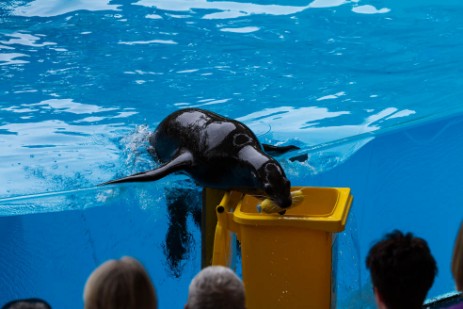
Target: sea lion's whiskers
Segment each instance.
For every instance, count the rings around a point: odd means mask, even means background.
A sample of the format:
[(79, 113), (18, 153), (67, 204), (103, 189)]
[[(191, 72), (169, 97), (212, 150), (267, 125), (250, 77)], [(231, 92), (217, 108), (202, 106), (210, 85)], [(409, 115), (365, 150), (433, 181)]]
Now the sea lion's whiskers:
[(252, 194), (247, 194), (247, 195), (261, 199), (262, 199), (271, 198), (269, 197), (264, 195)]

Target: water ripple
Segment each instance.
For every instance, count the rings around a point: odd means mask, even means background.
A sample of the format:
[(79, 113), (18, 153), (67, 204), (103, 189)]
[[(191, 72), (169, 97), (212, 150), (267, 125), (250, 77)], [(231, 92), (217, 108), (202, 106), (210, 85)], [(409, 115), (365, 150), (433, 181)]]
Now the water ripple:
[[(288, 156), (296, 156), (309, 153), (310, 172), (315, 173), (323, 172), (333, 168), (343, 162), (374, 138), (371, 133), (393, 127), (398, 124), (392, 120), (411, 116), (416, 112), (408, 109), (400, 110), (394, 107), (387, 108), (376, 112), (372, 109), (363, 121), (355, 123), (356, 119), (350, 111), (330, 111), (326, 108), (313, 106), (299, 108), (284, 106), (279, 108), (266, 109), (238, 118), (255, 131), (262, 141), (272, 144), (294, 144), (301, 148), (297, 153), (289, 153)], [(264, 133), (262, 129), (262, 124), (271, 128)], [(350, 116), (353, 120), (342, 119)]]
[(129, 42), (122, 41), (117, 44), (126, 45), (138, 45), (157, 44), (163, 44), (172, 45), (178, 44), (178, 43), (172, 40), (165, 40), (153, 39), (155, 40), (139, 41), (127, 41)]
[(11, 65), (24, 64), (29, 63), (29, 61), (20, 59), (16, 59), (18, 58), (25, 57), (29, 57), (28, 55), (19, 53), (0, 53), (0, 66), (7, 65)]
[(96, 11), (107, 10), (118, 10), (119, 6), (110, 4), (110, 1), (104, 0), (83, 0), (73, 1), (51, 0), (36, 0), (24, 5), (15, 7), (12, 12), (12, 14), (17, 16), (34, 17), (34, 16), (41, 17), (50, 17), (57, 16), (80, 10)]
[(187, 11), (208, 9), (209, 10), (219, 10), (219, 12), (206, 14), (202, 17), (205, 19), (222, 19), (235, 18), (252, 15), (260, 14), (280, 16), (295, 14), (310, 8), (323, 8), (340, 6), (349, 2), (348, 1), (342, 0), (316, 0), (304, 6), (297, 6), (270, 4), (261, 4), (225, 1), (212, 1), (198, 0), (186, 1), (144, 0), (140, 0), (134, 4), (149, 7), (155, 7), (162, 10), (182, 12)]
[[(93, 104), (78, 103), (71, 99), (49, 99), (34, 103), (26, 103), (0, 108), (0, 112), (9, 120), (0, 124), (0, 142), (3, 146), (4, 151), (0, 155), (0, 174), (8, 180), (0, 190), (0, 198), (13, 195), (32, 194), (47, 191), (52, 187), (56, 189), (65, 190), (69, 184), (76, 181), (76, 173), (79, 173), (80, 183), (90, 185), (107, 178), (108, 164), (113, 166), (118, 157), (118, 150), (117, 137), (128, 131), (122, 124), (122, 120), (138, 113), (127, 108), (105, 107)], [(32, 181), (34, 186), (23, 186), (19, 184)], [(66, 121), (59, 119), (66, 114)]]
[(5, 34), (6, 37), (9, 37), (8, 41), (0, 41), (0, 43), (8, 45), (19, 45), (35, 47), (40, 47), (52, 45), (56, 45), (57, 44), (53, 42), (49, 42), (35, 43), (38, 41), (42, 40), (43, 35), (33, 35), (28, 33), (18, 32), (17, 32), (9, 34)]

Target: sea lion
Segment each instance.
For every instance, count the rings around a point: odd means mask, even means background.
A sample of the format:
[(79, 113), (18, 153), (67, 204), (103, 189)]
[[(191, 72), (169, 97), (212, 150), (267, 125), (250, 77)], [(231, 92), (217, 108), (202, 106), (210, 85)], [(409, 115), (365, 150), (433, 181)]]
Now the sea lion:
[(261, 145), (253, 132), (241, 122), (221, 116), (212, 112), (195, 108), (188, 108), (173, 112), (162, 121), (157, 128), (149, 137), (149, 142), (152, 147), (150, 152), (161, 164), (157, 169), (106, 182), (102, 185), (129, 182), (135, 182), (154, 181), (174, 172), (184, 172), (188, 174), (201, 186), (226, 190), (236, 190), (241, 192), (269, 198), (281, 208), (287, 208), (291, 206), (290, 183), (279, 163), (265, 152), (266, 147), (270, 152), (279, 153), (299, 148), (292, 146), (281, 147), (268, 145)]

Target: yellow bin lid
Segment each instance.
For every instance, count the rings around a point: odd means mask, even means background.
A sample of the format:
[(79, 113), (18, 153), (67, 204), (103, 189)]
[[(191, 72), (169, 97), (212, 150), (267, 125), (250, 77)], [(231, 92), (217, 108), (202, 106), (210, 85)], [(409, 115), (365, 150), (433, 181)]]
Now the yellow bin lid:
[(340, 232), (344, 229), (353, 198), (350, 192), (350, 188), (303, 187), (292, 187), (292, 191), (299, 190), (303, 192), (304, 198), (301, 203), (288, 209), (284, 215), (276, 213), (272, 214), (260, 213), (258, 207), (261, 201), (253, 196), (247, 195), (239, 202), (233, 214), (233, 221), (239, 225), (270, 226), (278, 226), (306, 228), (331, 232)]

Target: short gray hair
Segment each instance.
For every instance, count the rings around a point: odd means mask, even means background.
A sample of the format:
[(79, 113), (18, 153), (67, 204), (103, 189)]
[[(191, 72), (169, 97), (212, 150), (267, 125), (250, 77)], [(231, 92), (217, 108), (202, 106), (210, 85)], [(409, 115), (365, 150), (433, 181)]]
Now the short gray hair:
[(189, 287), (188, 301), (187, 303), (188, 309), (210, 309), (214, 308), (231, 309), (245, 309), (245, 295), (243, 283), (239, 277), (229, 268), (221, 266), (209, 266), (200, 271), (193, 279)]

